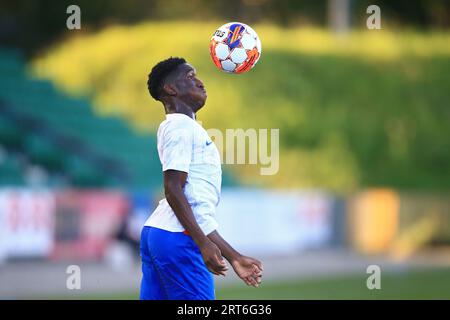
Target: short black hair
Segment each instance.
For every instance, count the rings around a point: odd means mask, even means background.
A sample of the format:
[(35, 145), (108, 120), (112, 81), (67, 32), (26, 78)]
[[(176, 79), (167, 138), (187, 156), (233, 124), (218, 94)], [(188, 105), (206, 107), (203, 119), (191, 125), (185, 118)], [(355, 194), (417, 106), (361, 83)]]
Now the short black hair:
[(173, 57), (168, 58), (168, 59), (161, 61), (154, 66), (148, 76), (147, 84), (150, 95), (156, 100), (160, 100), (164, 83), (164, 81), (168, 75), (172, 72), (180, 65), (186, 63), (185, 58)]

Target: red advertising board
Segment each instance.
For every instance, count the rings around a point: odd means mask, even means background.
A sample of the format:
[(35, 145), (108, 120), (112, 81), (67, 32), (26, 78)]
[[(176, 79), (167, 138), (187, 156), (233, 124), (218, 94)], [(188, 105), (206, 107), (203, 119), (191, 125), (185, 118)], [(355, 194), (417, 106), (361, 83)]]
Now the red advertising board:
[(117, 191), (110, 191), (90, 190), (88, 191), (68, 191), (59, 193), (56, 198), (56, 229), (55, 244), (52, 256), (54, 260), (68, 259), (85, 260), (101, 259), (106, 248), (119, 229), (120, 225), (128, 211), (129, 202), (125, 194)]
[(18, 188), (9, 188), (0, 190), (0, 258), (47, 257), (51, 252), (53, 248), (54, 218), (55, 203), (53, 193), (45, 190), (29, 190)]

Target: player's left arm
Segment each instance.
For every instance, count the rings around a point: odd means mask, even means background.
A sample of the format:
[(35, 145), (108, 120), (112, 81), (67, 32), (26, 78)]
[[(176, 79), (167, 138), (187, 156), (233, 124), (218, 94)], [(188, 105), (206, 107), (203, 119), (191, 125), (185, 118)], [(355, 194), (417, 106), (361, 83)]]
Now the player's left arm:
[(208, 238), (218, 246), (223, 256), (229, 261), (237, 275), (248, 285), (258, 287), (261, 282), (263, 267), (261, 262), (256, 259), (246, 256), (242, 255), (237, 251), (227, 242), (223, 239), (219, 233), (216, 230), (208, 234)]

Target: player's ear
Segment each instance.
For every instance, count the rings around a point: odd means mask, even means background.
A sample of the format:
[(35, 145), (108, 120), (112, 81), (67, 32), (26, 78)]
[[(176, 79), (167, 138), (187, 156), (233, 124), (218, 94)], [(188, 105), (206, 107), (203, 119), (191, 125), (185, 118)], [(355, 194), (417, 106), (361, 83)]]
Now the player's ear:
[(177, 91), (175, 90), (174, 86), (173, 86), (169, 84), (164, 84), (163, 86), (163, 90), (167, 95), (171, 96), (175, 96), (177, 95)]

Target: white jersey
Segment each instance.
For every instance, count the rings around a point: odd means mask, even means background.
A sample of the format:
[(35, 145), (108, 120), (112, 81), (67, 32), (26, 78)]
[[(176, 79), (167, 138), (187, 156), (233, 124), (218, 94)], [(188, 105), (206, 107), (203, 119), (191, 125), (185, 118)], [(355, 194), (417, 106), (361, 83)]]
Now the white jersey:
[[(218, 225), (215, 218), (215, 211), (220, 199), (222, 171), (219, 153), (215, 145), (203, 127), (193, 119), (181, 113), (166, 114), (166, 119), (160, 124), (157, 135), (157, 142), (158, 152), (163, 171), (171, 169), (188, 173), (187, 179), (183, 190), (187, 200), (191, 207), (197, 222), (204, 233), (206, 235), (217, 229)], [(173, 232), (181, 232), (185, 230), (165, 198), (164, 198), (147, 220), (145, 225)]]

